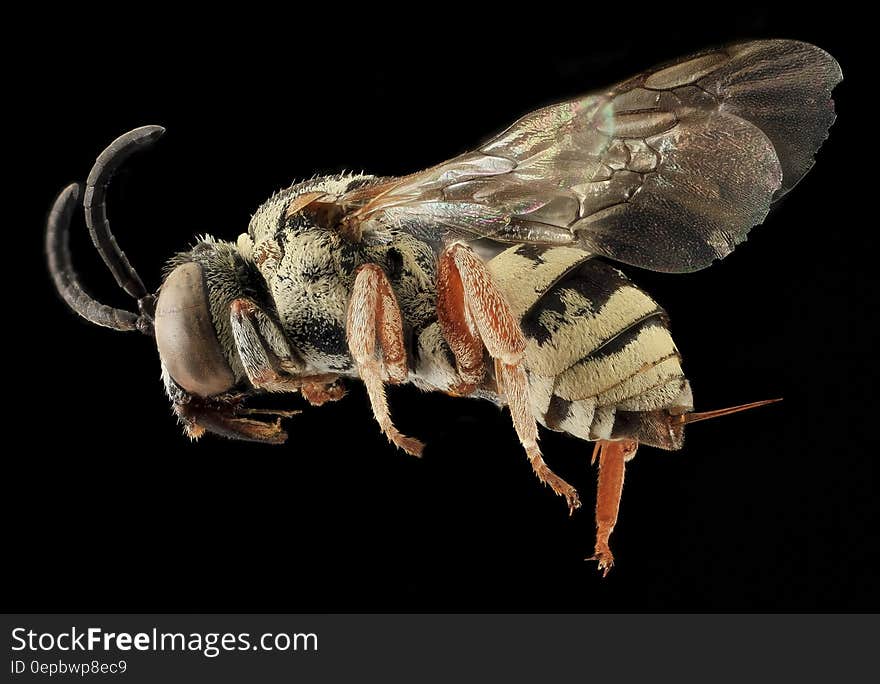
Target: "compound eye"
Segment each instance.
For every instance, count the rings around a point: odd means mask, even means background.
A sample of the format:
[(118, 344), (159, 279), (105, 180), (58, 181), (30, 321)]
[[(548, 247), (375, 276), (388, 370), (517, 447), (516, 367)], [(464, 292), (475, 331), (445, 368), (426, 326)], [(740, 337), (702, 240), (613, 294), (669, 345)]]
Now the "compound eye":
[(203, 397), (209, 397), (229, 390), (234, 384), (234, 376), (221, 348), (211, 317), (206, 283), (201, 266), (191, 262), (176, 267), (165, 280), (161, 288), (155, 312), (155, 335), (159, 353), (167, 371), (175, 382), (188, 392)]

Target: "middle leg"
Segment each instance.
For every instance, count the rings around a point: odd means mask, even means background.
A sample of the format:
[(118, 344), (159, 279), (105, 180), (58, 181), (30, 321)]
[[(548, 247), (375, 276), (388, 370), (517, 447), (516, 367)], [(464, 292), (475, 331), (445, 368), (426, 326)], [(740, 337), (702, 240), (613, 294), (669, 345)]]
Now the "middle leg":
[(375, 264), (366, 264), (358, 268), (347, 314), (347, 331), (348, 345), (368, 394), (375, 417), (382, 431), (390, 441), (411, 455), (420, 456), (424, 446), (419, 440), (400, 433), (392, 421), (385, 392), (385, 382), (399, 383), (406, 379), (408, 372), (403, 336), (402, 315), (389, 281), (381, 268)]

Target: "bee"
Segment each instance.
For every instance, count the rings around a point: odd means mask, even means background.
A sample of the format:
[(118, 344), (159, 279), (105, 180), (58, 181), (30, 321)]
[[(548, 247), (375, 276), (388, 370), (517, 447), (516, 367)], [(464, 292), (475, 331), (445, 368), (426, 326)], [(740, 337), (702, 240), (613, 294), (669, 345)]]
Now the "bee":
[[(362, 380), (381, 431), (407, 454), (420, 455), (424, 445), (393, 425), (385, 386), (410, 383), (423, 390), (484, 399), (509, 408), (513, 426), (537, 478), (565, 499), (571, 513), (581, 505), (576, 489), (547, 467), (538, 444), (538, 424), (594, 443), (593, 461), (599, 460), (595, 546), (592, 558), (605, 575), (615, 562), (608, 542), (617, 520), (626, 464), (642, 444), (673, 451), (682, 448), (686, 424), (768, 403), (697, 413), (665, 311), (613, 264), (671, 273), (698, 271), (730, 253), (809, 169), (835, 118), (831, 91), (843, 76), (834, 58), (815, 46), (784, 39), (740, 43), (692, 55), (650, 70), (607, 89), (533, 111), (478, 148), (426, 170), (399, 178), (346, 174), (317, 177), (278, 192), (256, 210), (246, 231), (234, 243), (207, 236), (169, 260), (160, 289), (150, 292), (117, 244), (108, 219), (105, 194), (112, 175), (133, 152), (150, 146), (165, 129), (148, 125), (121, 135), (97, 159), (83, 189), (75, 183), (61, 191), (46, 222), (48, 267), (61, 298), (89, 322), (121, 331), (137, 331), (155, 337), (166, 392), (187, 436), (196, 440), (206, 432), (235, 439), (282, 444), (287, 436), (280, 420), (297, 412), (250, 407), (247, 400), (260, 393), (299, 393), (314, 406), (344, 397), (344, 379)], [(67, 238), (72, 215), (81, 205), (94, 246), (120, 286), (137, 301), (137, 312), (105, 306), (84, 292), (71, 262)]]

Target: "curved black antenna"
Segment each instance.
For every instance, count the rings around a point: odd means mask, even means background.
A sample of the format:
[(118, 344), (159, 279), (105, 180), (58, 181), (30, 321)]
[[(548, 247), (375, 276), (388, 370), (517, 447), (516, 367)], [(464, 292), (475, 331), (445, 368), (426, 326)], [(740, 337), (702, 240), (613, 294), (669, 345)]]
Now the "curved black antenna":
[(73, 268), (69, 248), (69, 226), (80, 196), (80, 185), (73, 184), (65, 188), (57, 197), (47, 220), (46, 243), (49, 270), (59, 294), (72, 309), (92, 323), (121, 331), (137, 330), (152, 336), (155, 297), (147, 291), (141, 279), (120, 248), (111, 232), (106, 207), (106, 188), (113, 174), (133, 152), (148, 146), (162, 135), (165, 129), (160, 126), (144, 126), (125, 133), (110, 144), (99, 156), (89, 174), (83, 199), (85, 218), (93, 243), (119, 285), (138, 302), (140, 314), (107, 306), (90, 297), (83, 289)]
[(139, 330), (147, 334), (152, 334), (152, 320), (143, 315), (138, 315), (126, 310), (114, 308), (100, 303), (89, 296), (82, 287), (72, 265), (69, 247), (69, 227), (73, 214), (77, 207), (80, 194), (80, 186), (75, 183), (64, 188), (54, 202), (47, 221), (45, 241), (49, 270), (59, 294), (74, 311), (94, 324), (122, 331)]
[(138, 301), (140, 312), (152, 321), (155, 307), (155, 298), (146, 289), (140, 277), (130, 263), (111, 232), (106, 205), (106, 188), (112, 176), (131, 154), (152, 144), (166, 131), (162, 126), (148, 125), (130, 131), (117, 138), (99, 155), (88, 176), (83, 202), (86, 223), (95, 247), (121, 288)]

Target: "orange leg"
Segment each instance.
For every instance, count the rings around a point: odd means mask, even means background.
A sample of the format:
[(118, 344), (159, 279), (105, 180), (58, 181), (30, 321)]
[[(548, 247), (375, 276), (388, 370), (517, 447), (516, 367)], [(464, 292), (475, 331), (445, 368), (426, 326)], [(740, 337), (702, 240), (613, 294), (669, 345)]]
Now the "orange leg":
[(497, 383), (506, 395), (514, 426), (535, 473), (541, 482), (551, 487), (555, 493), (565, 497), (571, 513), (581, 505), (575, 489), (551, 470), (544, 461), (537, 443), (538, 435), (537, 426), (530, 405), (528, 379), (522, 360), (527, 345), (519, 324), (501, 292), (494, 283), (485, 265), (472, 249), (465, 244), (455, 243), (441, 253), (438, 271), (438, 318), (445, 337), (453, 352), (462, 382), (454, 391), (464, 389), (470, 392), (483, 378), (483, 346), (495, 361)]
[(390, 284), (381, 268), (374, 264), (365, 264), (358, 269), (347, 314), (347, 336), (349, 347), (369, 396), (375, 418), (390, 441), (411, 455), (420, 456), (424, 446), (420, 441), (400, 433), (392, 422), (385, 392), (385, 382), (397, 383), (405, 380), (408, 373), (403, 336), (402, 315)]
[(454, 355), (460, 382), (450, 390), (452, 394), (463, 396), (470, 394), (482, 380), (485, 374), (484, 353), (484, 345), (478, 334), (476, 325), (465, 302), (466, 298), (463, 282), (452, 254), (456, 246), (454, 245), (441, 255), (438, 270), (438, 298), (437, 307), (438, 319), (445, 338)]
[(609, 544), (609, 539), (617, 520), (625, 473), (625, 463), (635, 455), (638, 445), (635, 440), (625, 439), (616, 441), (598, 440), (594, 449), (593, 460), (599, 459), (599, 474), (596, 509), (596, 521), (597, 531), (594, 555), (589, 560), (598, 560), (598, 567), (605, 577), (615, 562)]

